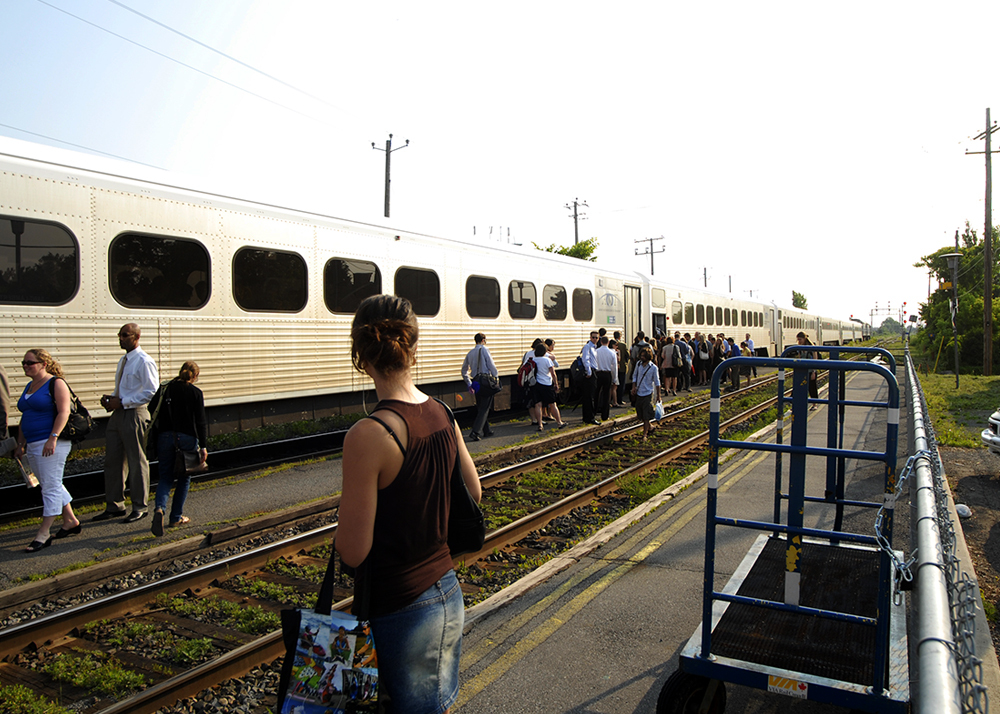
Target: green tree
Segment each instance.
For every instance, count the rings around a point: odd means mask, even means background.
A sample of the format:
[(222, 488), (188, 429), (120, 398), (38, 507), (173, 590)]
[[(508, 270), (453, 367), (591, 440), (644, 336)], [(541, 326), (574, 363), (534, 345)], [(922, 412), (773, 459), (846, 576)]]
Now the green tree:
[[(966, 221), (964, 232), (960, 236), (960, 246), (947, 245), (922, 258), (914, 267), (927, 269), (943, 284), (951, 281), (952, 277), (945, 255), (957, 252), (961, 254), (958, 269), (958, 309), (956, 320), (960, 364), (980, 370), (982, 366), (984, 333), (983, 317), (984, 305), (984, 277), (983, 268), (985, 244)], [(952, 287), (936, 290), (920, 308), (920, 318), (927, 326), (913, 337), (912, 344), (936, 355), (940, 354), (941, 364), (947, 369), (954, 369), (954, 336), (951, 319)], [(995, 269), (992, 276), (993, 318), (994, 326), (1000, 321), (1000, 277)], [(1000, 366), (1000, 335), (996, 330), (993, 335), (994, 345), (994, 374)], [(1000, 234), (995, 226), (993, 232), (993, 250), (996, 255)]]
[(875, 331), (875, 335), (880, 336), (899, 336), (904, 326), (892, 317), (887, 317)]
[(596, 251), (598, 244), (596, 237), (580, 242), (568, 247), (560, 246), (552, 244), (547, 247), (540, 246), (533, 242), (536, 249), (593, 262), (597, 261)]
[(793, 290), (792, 293), (792, 303), (793, 307), (800, 309), (808, 309), (808, 305), (806, 297), (802, 294), (798, 292)]

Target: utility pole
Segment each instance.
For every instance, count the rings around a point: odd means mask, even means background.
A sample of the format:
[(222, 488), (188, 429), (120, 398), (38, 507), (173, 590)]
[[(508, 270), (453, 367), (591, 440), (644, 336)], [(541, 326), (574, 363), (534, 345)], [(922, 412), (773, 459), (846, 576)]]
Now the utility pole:
[(993, 238), (991, 201), (992, 189), (991, 166), (991, 154), (996, 152), (991, 152), (991, 135), (1000, 128), (996, 123), (990, 124), (990, 109), (986, 108), (986, 127), (985, 131), (976, 136), (974, 140), (985, 139), (985, 152), (972, 152), (966, 151), (966, 154), (985, 154), (986, 174), (984, 247), (985, 286), (984, 291), (984, 357), (983, 372), (984, 376), (992, 376), (992, 349), (993, 336), (992, 303)]
[(654, 275), (654, 268), (653, 257), (655, 253), (660, 253), (665, 252), (665, 246), (657, 250), (653, 250), (653, 241), (664, 240), (664, 236), (634, 240), (635, 243), (649, 242), (649, 246), (645, 248), (641, 254), (638, 248), (635, 249), (635, 255), (650, 255), (650, 274)]
[[(390, 215), (390, 156), (393, 151), (405, 148), (410, 144), (408, 138), (405, 145), (392, 150), (392, 134), (390, 134), (384, 149), (386, 158), (385, 165), (385, 190), (384, 215), (387, 219)], [(372, 141), (372, 148), (376, 150), (384, 150), (379, 148)]]
[(578, 220), (586, 220), (586, 214), (579, 212), (579, 207), (590, 207), (585, 201), (580, 202), (578, 198), (574, 198), (573, 204), (565, 204), (564, 208), (572, 209), (572, 217), (574, 221), (574, 244), (578, 244), (579, 240), (578, 225)]

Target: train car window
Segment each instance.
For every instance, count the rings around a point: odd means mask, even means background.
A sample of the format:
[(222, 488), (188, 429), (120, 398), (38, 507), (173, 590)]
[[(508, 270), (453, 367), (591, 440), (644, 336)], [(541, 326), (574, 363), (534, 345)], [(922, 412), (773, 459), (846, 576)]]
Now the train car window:
[(729, 326), (732, 324), (731, 319), (731, 313), (730, 308), (725, 308), (723, 313), (724, 315), (724, 325)]
[(699, 303), (696, 307), (696, 324), (701, 325), (705, 324), (705, 306)]
[(381, 274), (377, 266), (372, 262), (342, 258), (331, 258), (324, 267), (324, 300), (329, 311), (333, 313), (353, 314), (364, 299), (373, 295), (381, 294), (382, 290)]
[(651, 307), (655, 309), (666, 309), (666, 301), (665, 290), (661, 288), (651, 288)]
[(575, 321), (584, 322), (590, 322), (593, 318), (593, 302), (592, 291), (586, 289), (576, 288), (573, 292), (573, 316)]
[(210, 261), (207, 249), (195, 240), (129, 233), (122, 233), (112, 240), (109, 252), (109, 278), (111, 295), (123, 306), (137, 308), (196, 309), (206, 305), (210, 292)]
[(508, 289), (508, 311), (511, 318), (516, 319), (534, 319), (537, 314), (537, 295), (534, 283), (522, 281), (510, 281)]
[(299, 312), (305, 307), (307, 300), (307, 273), (305, 260), (296, 253), (253, 248), (241, 248), (235, 254), (233, 260), (233, 292), (235, 301), (240, 308), (247, 311), (278, 312)]
[(747, 314), (746, 310), (741, 310), (740, 313), (740, 318), (742, 328), (747, 326)]
[(563, 286), (551, 285), (546, 285), (543, 289), (542, 307), (543, 315), (546, 320), (565, 320), (568, 314), (567, 307), (567, 294), (566, 290)]
[[(716, 319), (716, 324), (720, 326), (724, 325), (723, 320), (723, 308), (719, 307), (715, 307)], [(729, 324), (727, 320), (725, 324)]]
[(79, 286), (79, 249), (75, 239), (68, 229), (61, 225), (21, 219), (11, 219), (0, 217), (0, 303), (62, 304), (70, 300), (76, 293)]
[(694, 305), (691, 303), (685, 303), (685, 325), (691, 325), (695, 324), (695, 318)]
[(470, 317), (492, 319), (498, 317), (500, 313), (500, 290), (499, 283), (495, 278), (476, 276), (471, 276), (467, 279), (465, 292), (466, 310)]
[(707, 306), (706, 315), (706, 319), (705, 324), (710, 326), (714, 325), (714, 319), (715, 311), (712, 306)]
[(683, 324), (683, 304), (679, 301), (672, 301), (671, 310), (672, 313), (671, 318), (675, 326)]
[(428, 317), (436, 315), (440, 308), (440, 279), (434, 271), (422, 269), (405, 267), (397, 270), (395, 277), (394, 295), (408, 299), (411, 303), (416, 315)]

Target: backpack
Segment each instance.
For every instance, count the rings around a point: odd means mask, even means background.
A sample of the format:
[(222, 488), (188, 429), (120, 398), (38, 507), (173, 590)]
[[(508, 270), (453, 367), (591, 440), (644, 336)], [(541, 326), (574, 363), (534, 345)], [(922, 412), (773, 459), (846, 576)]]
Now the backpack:
[(519, 369), (517, 373), (517, 381), (519, 386), (523, 388), (534, 386), (536, 383), (536, 366), (533, 358), (528, 358)]
[(571, 379), (574, 381), (582, 381), (586, 376), (586, 370), (584, 366), (582, 355), (578, 355), (571, 365), (570, 369)]

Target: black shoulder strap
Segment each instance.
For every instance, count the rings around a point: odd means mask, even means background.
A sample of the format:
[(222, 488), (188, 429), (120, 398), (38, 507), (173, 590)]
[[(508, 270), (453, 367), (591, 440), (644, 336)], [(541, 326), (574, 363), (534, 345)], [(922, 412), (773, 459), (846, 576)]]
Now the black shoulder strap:
[(381, 419), (373, 415), (370, 415), (365, 418), (373, 420), (382, 425), (395, 441), (400, 449), (403, 456), (406, 457), (406, 450), (401, 443), (398, 437), (390, 426)]
[(438, 402), (445, 410), (448, 415), (450, 422), (454, 425), (455, 421), (455, 417), (450, 407), (444, 402), (438, 398), (434, 398), (434, 401)]

